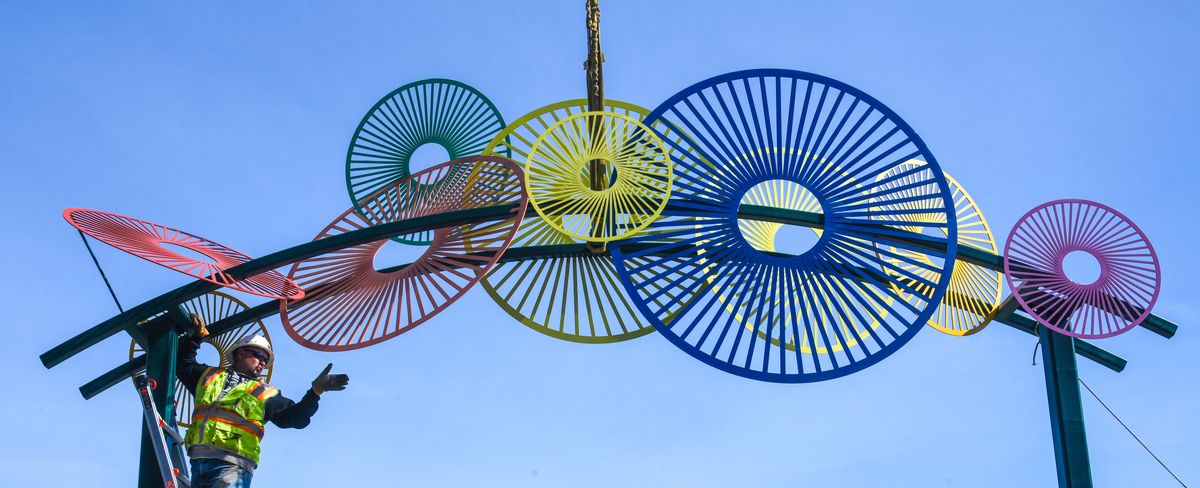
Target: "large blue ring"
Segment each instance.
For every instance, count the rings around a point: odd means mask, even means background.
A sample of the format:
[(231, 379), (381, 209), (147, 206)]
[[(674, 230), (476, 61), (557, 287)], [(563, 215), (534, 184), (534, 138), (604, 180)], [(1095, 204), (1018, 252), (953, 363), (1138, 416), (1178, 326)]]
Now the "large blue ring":
[[(849, 85), (818, 75), (793, 70), (761, 69), (722, 74), (688, 87), (658, 106), (644, 122), (674, 149), (675, 191), (663, 217), (640, 234), (610, 247), (623, 286), (655, 328), (688, 354), (724, 371), (753, 379), (776, 382), (813, 382), (839, 377), (866, 368), (894, 352), (923, 328), (948, 288), (957, 247), (957, 224), (949, 186), (932, 154), (910, 126), (885, 105)], [(824, 231), (811, 249), (797, 256), (754, 249), (740, 233), (737, 218), (743, 195), (754, 186), (776, 178), (801, 185), (815, 196), (824, 212)], [(907, 161), (925, 162), (907, 171), (894, 169)], [(923, 249), (934, 239), (941, 242), (938, 250)]]

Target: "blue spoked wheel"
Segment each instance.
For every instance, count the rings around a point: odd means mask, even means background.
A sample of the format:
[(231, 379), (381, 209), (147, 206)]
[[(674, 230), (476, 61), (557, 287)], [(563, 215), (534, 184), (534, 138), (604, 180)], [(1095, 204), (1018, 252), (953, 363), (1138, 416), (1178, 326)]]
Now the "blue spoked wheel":
[[(956, 219), (949, 186), (932, 154), (910, 126), (877, 100), (837, 80), (798, 71), (766, 69), (729, 73), (695, 84), (672, 97), (650, 113), (645, 122), (673, 147), (676, 190), (662, 218), (640, 234), (610, 247), (622, 284), (658, 331), (691, 355), (721, 370), (753, 379), (777, 382), (812, 382), (843, 376), (872, 365), (898, 349), (923, 328), (949, 286), (957, 245)], [(772, 199), (770, 193), (797, 186), (815, 198), (825, 226), (809, 249), (786, 253), (760, 243), (762, 236), (747, 238), (739, 228), (739, 209), (744, 220), (773, 200), (787, 202), (788, 194)], [(915, 159), (915, 167), (897, 168)]]

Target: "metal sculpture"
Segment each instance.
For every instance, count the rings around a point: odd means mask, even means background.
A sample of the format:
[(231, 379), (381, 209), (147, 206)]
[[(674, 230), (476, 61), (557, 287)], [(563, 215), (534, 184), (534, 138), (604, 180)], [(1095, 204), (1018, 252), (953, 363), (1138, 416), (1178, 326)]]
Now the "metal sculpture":
[[(461, 82), (447, 79), (426, 79), (404, 85), (385, 96), (368, 111), (354, 132), (346, 159), (346, 183), (351, 202), (365, 216), (370, 213), (360, 207), (360, 202), (377, 191), (409, 176), (412, 154), (424, 144), (435, 144), (444, 148), (451, 160), (479, 154), (484, 147), (505, 125), (499, 110), (479, 91)], [(398, 242), (421, 245), (427, 244), (433, 239), (431, 230), (394, 238)]]
[[(479, 282), (505, 311), (532, 329), (556, 338), (585, 343), (611, 343), (643, 336), (654, 329), (693, 357), (728, 373), (772, 382), (812, 382), (843, 376), (877, 363), (910, 340), (926, 323), (948, 335), (969, 335), (996, 320), (1040, 339), (1061, 485), (1090, 484), (1074, 355), (1078, 354), (1119, 372), (1126, 361), (1080, 338), (1110, 337), (1138, 325), (1169, 339), (1178, 326), (1150, 313), (1160, 288), (1158, 258), (1142, 231), (1113, 209), (1089, 201), (1052, 201), (1029, 212), (1010, 233), (1002, 258), (978, 204), (940, 166), (914, 130), (885, 105), (849, 85), (811, 73), (773, 68), (723, 74), (683, 89), (652, 111), (603, 98), (598, 5), (588, 1), (588, 98), (543, 106), (508, 126), (486, 96), (459, 82), (434, 78), (404, 85), (375, 104), (355, 130), (346, 159), (346, 183), (353, 205), (313, 240), (257, 259), (183, 232), (115, 214), (79, 209), (63, 212), (72, 226), (116, 247), (199, 279), (123, 312), (41, 354), (48, 368), (123, 330), (135, 338), (130, 360), (79, 388), (87, 399), (141, 371), (161, 381), (173, 378), (179, 319), (187, 309), (207, 317), (218, 350), (249, 330), (265, 331), (260, 320), (278, 312), (289, 336), (306, 347), (322, 350), (351, 350), (383, 342), (429, 320)], [(414, 263), (376, 271), (372, 258), (389, 239), (429, 247)], [(1073, 282), (1063, 273), (1063, 256), (1077, 249), (1092, 254), (1101, 265), (1100, 279), (1087, 285)], [(794, 255), (778, 241), (782, 225), (804, 225), (816, 234), (815, 245)], [(412, 152), (429, 142), (444, 147), (452, 160), (410, 175)], [(213, 290), (224, 286), (274, 299), (251, 308)], [(173, 380), (154, 394), (164, 419), (172, 416)], [(165, 244), (185, 246), (215, 260), (211, 264), (171, 251)], [(1000, 301), (1002, 270), (1014, 294)], [(292, 264), (288, 278), (271, 270)], [(537, 212), (525, 219), (529, 202)]]
[[(674, 191), (659, 221), (613, 247), (615, 262), (533, 215), (513, 237), (517, 248), (502, 254), (465, 239), (460, 247), (476, 258), (495, 258), (483, 286), (512, 316), (548, 335), (578, 342), (614, 342), (644, 335), (652, 323), (691, 353), (728, 371), (770, 381), (810, 381), (840, 376), (876, 362), (908, 339), (935, 303), (949, 304), (955, 273), (945, 271), (973, 265), (995, 272), (1007, 264), (991, 247), (990, 233), (977, 206), (952, 179), (945, 179), (915, 135), (886, 108), (852, 88), (822, 77), (783, 69), (726, 74), (691, 87), (662, 105), (645, 125), (672, 154)], [(390, 206), (400, 209), (418, 196), (447, 204), (400, 221), (358, 216), (357, 228), (209, 273), (228, 280), (201, 280), (173, 290), (107, 320), (41, 355), (49, 367), (114, 333), (127, 329), (144, 344), (136, 322), (229, 283), (236, 286), (278, 267), (307, 260), (304, 270), (321, 261), (321, 256), (399, 236), (488, 223), (505, 226), (525, 202), (493, 198), (480, 206), (464, 206), (455, 198), (435, 197), (469, 174), (468, 164), (447, 164), (441, 178), (398, 181), (365, 206), (373, 216)], [(179, 231), (90, 210), (83, 229), (117, 247), (187, 270), (205, 269), (181, 257), (159, 253), (155, 240)], [(493, 137), (485, 151), (527, 161), (535, 142), (556, 124), (585, 112), (582, 100), (549, 105), (532, 113)], [(336, 305), (328, 290), (342, 281), (313, 280), (313, 297), (264, 303), (220, 321), (216, 329), (226, 331), (281, 311), (287, 313)], [(717, 321), (691, 323), (706, 330), (722, 331), (747, 354), (738, 364), (728, 363), (728, 350), (695, 348), (673, 332), (692, 313), (703, 309)], [(780, 223), (808, 226), (820, 234), (816, 246), (799, 256), (781, 254), (772, 241)], [(147, 357), (139, 356), (80, 388), (87, 398), (146, 367)], [(341, 341), (299, 339), (308, 346), (358, 348), (382, 336), (343, 324)], [(1119, 371), (1125, 361), (1087, 342), (1075, 341), (1077, 353)], [(1013, 313), (1015, 306), (992, 311), (994, 319), (1036, 335), (1033, 322)], [(1140, 325), (1169, 338), (1177, 326), (1148, 312)], [(611, 100), (605, 109), (640, 121), (645, 109)], [(116, 221), (129, 228), (143, 227), (151, 237), (121, 238), (128, 231), (97, 232)], [(638, 262), (685, 262), (684, 266), (658, 270)], [(745, 362), (752, 349), (761, 363)], [(766, 299), (774, 291), (790, 299)], [(977, 330), (978, 326), (952, 328), (958, 332)], [(975, 310), (977, 318), (995, 303)], [(954, 224), (963, 225), (956, 240)]]
[[(230, 295), (219, 292), (211, 292), (183, 303), (182, 307), (188, 312), (201, 318), (205, 324), (213, 324), (234, 317), (250, 308), (245, 303)], [(230, 349), (240, 338), (256, 335), (263, 336), (270, 343), (270, 333), (261, 320), (257, 320), (239, 326), (223, 334), (206, 337), (203, 342), (215, 349), (218, 358), (217, 363), (221, 369), (231, 366), (229, 355)], [(177, 424), (184, 427), (190, 426), (194, 404), (194, 397), (184, 385), (176, 380), (174, 401)], [(271, 363), (263, 368), (261, 376), (265, 382), (270, 383), (274, 366), (278, 358), (277, 351), (273, 352)], [(145, 352), (135, 339), (130, 344), (129, 358), (132, 360)]]
[[(1156, 253), (1141, 229), (1119, 212), (1099, 203), (1076, 199), (1047, 202), (1029, 211), (1014, 226), (1005, 245), (1005, 275), (1014, 296), (1024, 311), (1036, 319), (1038, 323), (1070, 336), (1082, 338), (1105, 338), (1128, 331), (1146, 319), (1157, 298), (1161, 286), (1159, 265)], [(1100, 263), (1099, 277), (1092, 283), (1079, 283), (1067, 276), (1063, 264), (1068, 254), (1077, 251), (1087, 253)]]
[(314, 240), (319, 240), (384, 223), (401, 221), (450, 211), (504, 204), (518, 205), (508, 218), (499, 221), (434, 229), (433, 240), (423, 255), (410, 265), (394, 270), (376, 271), (372, 260), (387, 240), (383, 239), (341, 249), (294, 264), (287, 276), (311, 290), (308, 300), (294, 304), (280, 303), (280, 315), (286, 331), (296, 341), (315, 350), (335, 351), (361, 348), (395, 337), (421, 324), (457, 300), (489, 270), (508, 247), (525, 212), (527, 202), (520, 169), (513, 161), (493, 156), (475, 156), (446, 162), (381, 189), (361, 201), (359, 207), (370, 212), (364, 218), (352, 207), (328, 225)]
[[(789, 70), (753, 70), (726, 74), (695, 84), (667, 100), (647, 117), (648, 125), (674, 144), (675, 192), (671, 207), (645, 233), (617, 243), (612, 252), (627, 291), (656, 328), (681, 349), (712, 366), (753, 379), (782, 382), (804, 382), (830, 379), (865, 368), (897, 350), (926, 322), (947, 288), (957, 245), (954, 213), (949, 189), (937, 163), (916, 134), (886, 106), (848, 85), (820, 76)], [(737, 221), (743, 194), (769, 179), (791, 181), (812, 193), (824, 211), (824, 230), (815, 247), (798, 256), (771, 254), (754, 249), (741, 234)], [(880, 210), (885, 204), (915, 199), (874, 178), (916, 157), (926, 163), (895, 176), (915, 178), (926, 191), (916, 201), (928, 201), (927, 210), (944, 214), (941, 223), (894, 217), (916, 214), (903, 209)], [(941, 251), (929, 253), (897, 238), (942, 230), (948, 238)], [(888, 250), (889, 246), (931, 254), (933, 265)], [(822, 346), (829, 354), (808, 354), (781, 346), (803, 338), (811, 352)], [(904, 265), (936, 270), (939, 275), (932, 280), (904, 269)], [(736, 296), (731, 306), (723, 304), (717, 286)], [(756, 330), (748, 333), (737, 317), (753, 317)], [(773, 341), (759, 340), (760, 331)], [(924, 299), (914, 306), (911, 296)]]
[[(101, 241), (141, 258), (217, 285), (269, 298), (286, 299), (298, 299), (304, 297), (304, 291), (292, 281), (285, 278), (279, 273), (271, 270), (239, 280), (225, 270), (252, 260), (249, 256), (220, 244), (186, 232), (139, 219), (102, 211), (76, 208), (70, 208), (63, 212), (64, 217), (72, 226)], [(208, 262), (184, 255), (164, 245), (178, 246), (207, 256), (213, 262)]]

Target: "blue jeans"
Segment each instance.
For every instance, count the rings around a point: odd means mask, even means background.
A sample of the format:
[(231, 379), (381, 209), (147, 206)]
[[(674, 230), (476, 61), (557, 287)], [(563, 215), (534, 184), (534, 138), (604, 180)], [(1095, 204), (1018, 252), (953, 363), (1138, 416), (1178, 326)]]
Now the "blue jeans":
[(192, 488), (250, 488), (252, 473), (237, 465), (214, 459), (201, 459), (191, 460), (191, 473)]

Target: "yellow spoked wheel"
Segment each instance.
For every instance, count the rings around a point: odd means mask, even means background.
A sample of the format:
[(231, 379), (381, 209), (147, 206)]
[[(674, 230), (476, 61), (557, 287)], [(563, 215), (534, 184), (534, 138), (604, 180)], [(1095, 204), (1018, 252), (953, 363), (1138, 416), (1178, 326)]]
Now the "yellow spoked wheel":
[[(518, 321), (536, 331), (559, 339), (584, 343), (612, 343), (640, 337), (653, 331), (628, 298), (619, 282), (611, 259), (607, 254), (574, 253), (535, 260), (516, 260), (501, 262), (481, 281), (482, 286), (499, 306)], [(560, 102), (537, 109), (510, 124), (488, 145), (482, 154), (504, 156), (519, 161), (527, 160), (536, 141), (559, 121), (587, 112), (587, 100), (579, 99)], [(580, 245), (582, 241), (559, 230), (563, 225), (561, 217), (553, 226), (539, 215), (527, 214), (511, 247)], [(649, 110), (635, 105), (606, 99), (604, 110), (640, 121)]]
[[(954, 265), (949, 286), (938, 308), (927, 323), (932, 327), (949, 335), (966, 336), (982, 330), (992, 319), (1001, 302), (1003, 273), (974, 264), (958, 260)], [(994, 237), (987, 222), (977, 204), (956, 179), (944, 172), (952, 194), (958, 225), (958, 243), (995, 254), (999, 251)], [(906, 192), (916, 194), (923, 190), (913, 186), (913, 176), (924, 163), (920, 161), (908, 161), (877, 177), (877, 182), (902, 195)], [(935, 211), (915, 204), (889, 204), (885, 209), (896, 213), (891, 217), (897, 221), (897, 226), (911, 231), (911, 223), (942, 223), (946, 219)], [(930, 259), (924, 254), (892, 247), (893, 253), (928, 264)], [(916, 275), (928, 278), (935, 274), (926, 268), (907, 264), (901, 267)], [(894, 201), (904, 201), (902, 196)], [(914, 288), (921, 289), (913, 282)]]
[[(234, 315), (249, 308), (245, 303), (229, 295), (219, 292), (210, 292), (182, 304), (185, 310), (202, 318), (206, 324), (211, 324)], [(219, 359), (219, 368), (226, 368), (231, 365), (226, 356), (231, 346), (241, 338), (258, 334), (271, 341), (268, 331), (262, 321), (256, 321), (238, 327), (219, 336), (206, 338), (201, 347), (201, 353), (209, 346), (215, 349)], [(194, 405), (193, 395), (176, 379), (175, 408), (177, 424), (184, 427), (189, 427)], [(269, 384), (277, 355), (272, 353), (271, 364), (264, 369), (261, 378)], [(144, 352), (135, 341), (130, 342), (130, 359)]]
[[(527, 156), (525, 177), (531, 203), (546, 223), (555, 229), (574, 238), (590, 242), (608, 242), (626, 238), (644, 229), (663, 212), (671, 194), (672, 166), (669, 148), (651, 131), (634, 118), (627, 115), (607, 112), (584, 112), (558, 121), (538, 137)], [(593, 165), (600, 170), (599, 188), (593, 190), (592, 173)]]

